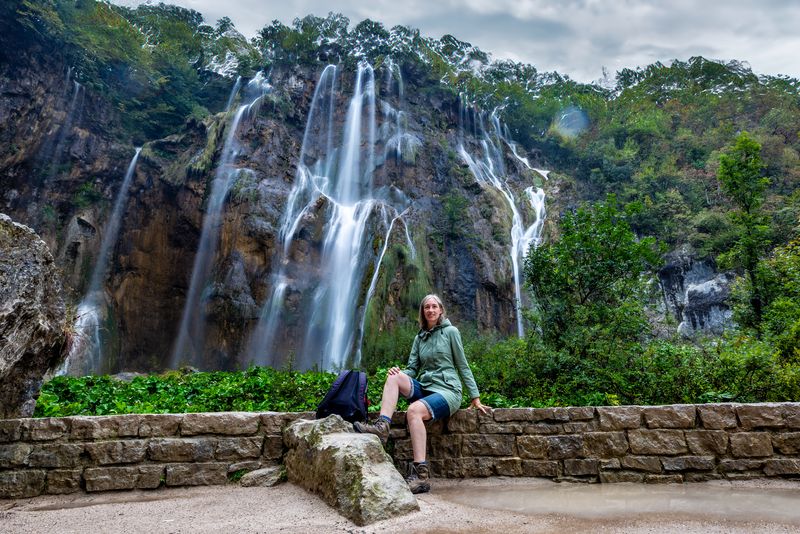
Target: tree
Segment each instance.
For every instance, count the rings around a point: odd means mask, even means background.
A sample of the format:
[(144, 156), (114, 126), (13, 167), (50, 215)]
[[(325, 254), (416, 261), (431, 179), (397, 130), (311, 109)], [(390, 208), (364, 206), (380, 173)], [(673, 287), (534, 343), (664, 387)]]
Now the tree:
[(598, 336), (607, 340), (624, 342), (638, 339), (647, 329), (647, 321), (644, 314), (643, 295), (645, 284), (644, 273), (659, 263), (660, 248), (652, 237), (638, 239), (631, 228), (629, 220), (635, 207), (621, 212), (614, 195), (609, 195), (605, 201), (579, 207), (575, 212), (565, 214), (561, 221), (561, 237), (557, 241), (546, 243), (530, 251), (526, 261), (526, 279), (535, 302), (534, 321), (541, 331), (544, 341), (557, 349), (566, 348), (580, 352), (590, 345)]
[(765, 166), (761, 158), (761, 146), (745, 132), (741, 132), (728, 152), (720, 155), (720, 163), (717, 176), (724, 192), (733, 202), (736, 208), (730, 216), (737, 229), (737, 239), (733, 247), (718, 258), (723, 267), (743, 269), (747, 280), (749, 299), (749, 308), (738, 314), (739, 325), (754, 327), (759, 336), (763, 316), (764, 296), (763, 281), (758, 269), (760, 259), (769, 245), (768, 233), (769, 227), (768, 222), (761, 209), (769, 179), (763, 176)]

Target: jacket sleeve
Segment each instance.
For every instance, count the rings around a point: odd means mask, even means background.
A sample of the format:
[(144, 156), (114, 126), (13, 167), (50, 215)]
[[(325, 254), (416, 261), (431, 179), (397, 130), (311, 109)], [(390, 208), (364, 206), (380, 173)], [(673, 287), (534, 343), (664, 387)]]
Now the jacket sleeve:
[(407, 367), (403, 372), (412, 378), (415, 378), (417, 374), (419, 365), (419, 336), (415, 336), (414, 339), (408, 362)]
[(449, 333), (450, 343), (455, 365), (468, 392), (470, 399), (478, 398), (480, 394), (471, 370), (466, 359), (461, 338), (460, 333), (456, 327), (452, 327)]

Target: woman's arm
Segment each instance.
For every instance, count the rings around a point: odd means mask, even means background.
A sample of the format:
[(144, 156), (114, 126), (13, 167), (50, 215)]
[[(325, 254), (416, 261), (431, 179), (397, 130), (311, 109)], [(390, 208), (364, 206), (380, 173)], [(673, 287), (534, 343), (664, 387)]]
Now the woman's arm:
[(448, 333), (450, 340), (451, 351), (453, 356), (454, 363), (458, 371), (471, 399), (479, 399), (480, 394), (471, 370), (466, 359), (460, 334), (457, 328), (451, 326)]

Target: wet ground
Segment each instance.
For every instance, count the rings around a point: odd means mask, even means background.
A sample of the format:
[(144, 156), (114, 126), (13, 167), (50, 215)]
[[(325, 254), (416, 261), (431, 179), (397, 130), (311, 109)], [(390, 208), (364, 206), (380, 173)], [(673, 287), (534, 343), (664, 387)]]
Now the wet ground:
[(54, 532), (185, 532), (194, 534), (209, 532), (421, 532), (446, 534), (456, 532), (522, 532), (553, 533), (604, 532), (642, 533), (647, 532), (702, 533), (800, 532), (800, 481), (764, 480), (667, 485), (611, 484), (607, 485), (556, 483), (547, 480), (490, 478), (463, 480), (434, 480), (432, 493), (419, 496), (420, 512), (360, 528), (339, 515), (316, 497), (289, 483), (272, 488), (242, 488), (237, 486), (178, 488), (144, 491), (50, 496), (0, 502), (0, 533)]

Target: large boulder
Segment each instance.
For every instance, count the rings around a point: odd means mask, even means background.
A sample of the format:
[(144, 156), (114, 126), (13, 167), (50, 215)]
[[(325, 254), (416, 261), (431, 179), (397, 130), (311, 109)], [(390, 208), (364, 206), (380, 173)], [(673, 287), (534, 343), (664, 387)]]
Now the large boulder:
[(46, 244), (28, 227), (14, 222), (4, 214), (0, 214), (0, 418), (28, 417), (32, 415), (35, 403), (44, 375), (60, 362), (64, 340), (65, 308), (61, 285), (53, 258)]
[(360, 526), (419, 510), (416, 500), (402, 477), (395, 468), (390, 457), (385, 452), (377, 436), (353, 433), (352, 425), (335, 414), (320, 420), (297, 420), (284, 430), (284, 443), (289, 449), (284, 458), (288, 480), (321, 496), (324, 501)]

